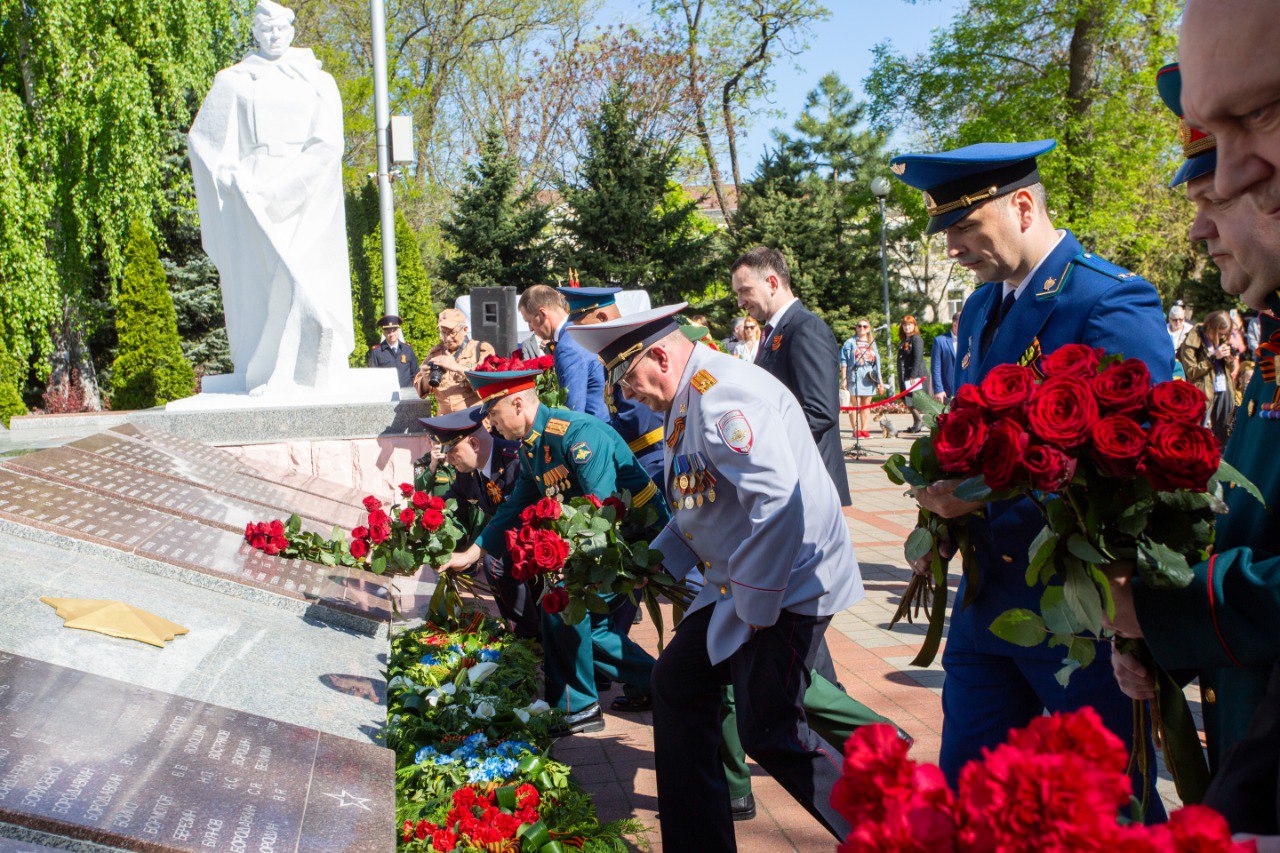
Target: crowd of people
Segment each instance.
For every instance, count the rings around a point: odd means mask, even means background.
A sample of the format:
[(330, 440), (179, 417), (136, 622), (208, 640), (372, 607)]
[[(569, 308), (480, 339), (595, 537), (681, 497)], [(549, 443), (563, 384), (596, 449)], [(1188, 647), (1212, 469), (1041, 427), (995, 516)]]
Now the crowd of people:
[[(450, 472), (431, 484), (475, 508), (470, 539), (441, 570), (482, 569), (514, 630), (542, 641), (547, 701), (565, 712), (559, 734), (605, 728), (599, 693), (615, 682), (624, 686), (612, 713), (652, 710), (662, 837), (669, 849), (734, 850), (733, 823), (756, 813), (743, 755), (749, 755), (838, 839), (850, 828), (830, 802), (842, 744), (852, 729), (885, 719), (844, 691), (823, 638), (831, 617), (862, 598), (862, 581), (841, 508), (852, 504), (840, 440), (841, 389), (855, 408), (849, 427), (867, 436), (866, 404), (885, 391), (883, 359), (895, 359), (898, 393), (915, 387), (944, 403), (1001, 364), (1031, 367), (1065, 344), (1083, 344), (1144, 362), (1153, 383), (1180, 375), (1205, 393), (1208, 420), (1231, 462), (1262, 490), (1266, 506), (1229, 491), (1211, 558), (1190, 567), (1193, 580), (1183, 589), (1145, 588), (1124, 560), (1105, 567), (1116, 609), (1109, 623), (1117, 636), (1142, 638), (1163, 669), (1200, 681), (1211, 783), (1206, 799), (1238, 832), (1280, 836), (1280, 654), (1273, 626), (1280, 615), (1280, 469), (1271, 450), (1280, 438), (1280, 59), (1270, 48), (1280, 37), (1280, 17), (1266, 0), (1190, 0), (1184, 14), (1181, 61), (1161, 71), (1157, 91), (1179, 122), (1185, 158), (1173, 179), (1196, 207), (1190, 238), (1206, 241), (1227, 293), (1258, 313), (1248, 319), (1216, 311), (1194, 325), (1184, 305), (1165, 312), (1152, 284), (1086, 249), (1072, 232), (1054, 226), (1037, 165), (1055, 142), (985, 143), (951, 151), (904, 154), (891, 161), (893, 175), (923, 193), (931, 233), (944, 235), (948, 255), (982, 282), (928, 354), (914, 317), (902, 317), (893, 354), (881, 350), (869, 319), (844, 344), (794, 295), (785, 258), (765, 245), (744, 253), (728, 271), (741, 316), (720, 344), (678, 304), (622, 316), (614, 288), (528, 288), (518, 306), (536, 338), (522, 352), (548, 352), (570, 402), (564, 409), (544, 406), (534, 388), (540, 369), (482, 370), (486, 347), (468, 339), (464, 317), (441, 314), (442, 340), (419, 370), (386, 317), (387, 338), (374, 352), (436, 398), (441, 414), (425, 421)], [(943, 480), (912, 491), (920, 506), (964, 525), (981, 586), (962, 576), (943, 653), (941, 769), (953, 787), (965, 765), (1043, 713), (1090, 707), (1131, 750), (1141, 737), (1133, 704), (1153, 698), (1150, 667), (1099, 638), (1093, 663), (1060, 684), (1061, 650), (1013, 645), (989, 631), (996, 616), (1013, 607), (1037, 611), (1045, 586), (1026, 582), (1029, 548), (1043, 524), (1030, 498), (986, 504), (957, 497), (957, 481)], [(603, 496), (624, 489), (661, 516), (646, 536), (664, 557), (660, 570), (696, 588), (695, 602), (657, 660), (629, 639), (636, 604), (622, 595), (575, 626), (544, 605), (545, 589), (512, 577), (506, 537), (523, 511), (545, 496)], [(1134, 768), (1134, 792), (1151, 795), (1154, 780)], [(1159, 797), (1150, 796), (1145, 821), (1165, 819)], [(909, 435), (923, 428), (914, 409)]]

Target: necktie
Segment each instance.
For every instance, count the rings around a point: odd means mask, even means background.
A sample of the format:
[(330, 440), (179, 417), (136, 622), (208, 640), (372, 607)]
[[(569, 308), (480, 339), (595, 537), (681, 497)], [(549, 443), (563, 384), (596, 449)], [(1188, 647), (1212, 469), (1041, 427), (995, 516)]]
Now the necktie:
[(989, 349), (992, 340), (996, 331), (1014, 305), (1016, 298), (1016, 291), (1011, 291), (1004, 296), (995, 315), (989, 321), (984, 329), (982, 337), (982, 353), (984, 357)]
[(758, 364), (763, 361), (765, 353), (768, 351), (768, 342), (773, 332), (773, 328), (772, 324), (766, 324), (762, 331), (760, 339), (758, 343), (755, 363)]

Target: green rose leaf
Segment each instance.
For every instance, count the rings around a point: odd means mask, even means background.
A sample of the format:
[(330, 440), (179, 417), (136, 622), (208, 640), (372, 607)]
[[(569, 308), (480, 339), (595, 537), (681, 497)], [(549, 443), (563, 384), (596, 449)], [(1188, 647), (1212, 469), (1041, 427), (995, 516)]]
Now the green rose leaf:
[(1101, 633), (1103, 616), (1103, 605), (1096, 587), (1084, 571), (1076, 569), (1067, 573), (1063, 586), (1064, 599), (1075, 617), (1082, 625), (1081, 630), (1087, 630), (1097, 635)]
[(1038, 645), (1044, 641), (1046, 633), (1045, 622), (1039, 615), (1030, 610), (1019, 608), (1004, 611), (992, 622), (990, 629), (997, 637), (1019, 646), (1031, 648)]
[(1060, 538), (1048, 527), (1043, 527), (1028, 549), (1029, 561), (1026, 576), (1026, 584), (1033, 587), (1039, 578), (1041, 569), (1049, 563), (1055, 551)]
[(927, 528), (916, 527), (908, 537), (905, 544), (905, 554), (908, 560), (912, 562), (923, 558), (929, 554), (934, 547), (934, 536)]
[(1101, 553), (1082, 535), (1077, 533), (1070, 536), (1067, 541), (1067, 550), (1083, 562), (1098, 565), (1108, 562), (1107, 558)]
[(1137, 563), (1139, 572), (1146, 583), (1154, 588), (1184, 588), (1190, 583), (1194, 576), (1186, 557), (1163, 544), (1147, 538), (1139, 539), (1137, 551)]
[(976, 476), (965, 480), (957, 486), (953, 494), (958, 500), (977, 502), (986, 501), (992, 493), (990, 488), (981, 476)]
[(1262, 494), (1254, 484), (1233, 466), (1221, 459), (1217, 473), (1211, 478), (1210, 483), (1219, 482), (1242, 488), (1257, 501), (1265, 507), (1266, 502)]

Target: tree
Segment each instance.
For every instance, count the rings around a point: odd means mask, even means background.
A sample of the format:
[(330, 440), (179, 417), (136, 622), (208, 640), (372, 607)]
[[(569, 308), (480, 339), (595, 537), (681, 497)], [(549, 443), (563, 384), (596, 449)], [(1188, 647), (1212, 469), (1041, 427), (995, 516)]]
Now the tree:
[(119, 288), (116, 322), (119, 349), (112, 367), (111, 380), (113, 409), (149, 408), (191, 395), (194, 391), (195, 376), (191, 364), (184, 358), (178, 337), (175, 311), (155, 243), (143, 225), (136, 220), (129, 227), (124, 269)]
[(545, 283), (549, 267), (548, 251), (544, 236), (548, 215), (546, 206), (538, 203), (533, 189), (517, 190), (518, 165), (506, 152), (502, 136), (496, 128), (491, 128), (481, 149), (479, 161), (467, 170), (467, 185), (457, 194), (454, 212), (441, 229), (455, 251), (441, 266), (442, 277), (450, 288), (450, 295), (462, 295), (477, 287), (515, 286), (519, 291), (533, 284)]
[(669, 182), (676, 158), (676, 149), (642, 132), (632, 114), (629, 91), (619, 85), (608, 92), (597, 117), (586, 128), (587, 152), (579, 171), (579, 182), (562, 188), (567, 211), (563, 226), (568, 239), (565, 251), (569, 265), (577, 267), (584, 284), (648, 289), (656, 302), (675, 301), (683, 292), (703, 290), (713, 278), (715, 261), (711, 235), (690, 224), (698, 215), (694, 200), (668, 203)]
[(1072, 228), (1087, 246), (1142, 274), (1166, 291), (1195, 265), (1187, 235), (1192, 211), (1184, 203), (1172, 200), (1165, 184), (1177, 158), (1175, 120), (1161, 104), (1152, 85), (1156, 70), (1176, 54), (1177, 19), (1182, 3), (1165, 0), (969, 0), (951, 26), (937, 32), (927, 53), (909, 58), (881, 44), (866, 85), (876, 125), (912, 135), (914, 146), (938, 150), (979, 142), (1058, 138), (1059, 149), (1039, 160), (1056, 223)]

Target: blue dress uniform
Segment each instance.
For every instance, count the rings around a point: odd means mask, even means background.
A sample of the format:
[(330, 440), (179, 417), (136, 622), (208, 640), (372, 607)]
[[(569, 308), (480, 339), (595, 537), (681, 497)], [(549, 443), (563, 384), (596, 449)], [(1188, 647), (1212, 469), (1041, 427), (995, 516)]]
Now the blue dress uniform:
[[(440, 497), (456, 500), (467, 544), (473, 541), (514, 489), (520, 470), (518, 443), (484, 433), (491, 442), (489, 457), (480, 469), (464, 473), (451, 469), (454, 473)], [(537, 600), (539, 590), (530, 582), (512, 578), (510, 556), (504, 548), (498, 552), (485, 554), (481, 565), (502, 617), (509, 621), (517, 637), (537, 639), (541, 632)], [(484, 415), (480, 405), (432, 418), (420, 419), (432, 437), (446, 453), (457, 442), (483, 431)]]
[[(1239, 406), (1223, 457), (1261, 489), (1266, 507), (1240, 489), (1233, 489), (1225, 496), (1229, 512), (1216, 521), (1214, 554), (1210, 560), (1193, 567), (1194, 580), (1184, 589), (1161, 590), (1146, 588), (1138, 577), (1133, 582), (1134, 604), (1149, 651), (1165, 670), (1194, 672), (1199, 677), (1206, 742), (1213, 782), (1206, 800), (1229, 818), (1233, 831), (1276, 835), (1276, 772), (1265, 780), (1231, 767), (1252, 769), (1261, 751), (1253, 742), (1239, 747), (1265, 695), (1272, 667), (1280, 657), (1280, 639), (1273, 627), (1280, 621), (1280, 526), (1275, 519), (1275, 507), (1280, 504), (1280, 469), (1274, 449), (1280, 444), (1280, 383), (1275, 372), (1280, 351), (1280, 292), (1272, 295), (1273, 312), (1260, 314), (1261, 344), (1257, 353), (1258, 368)], [(1181, 124), (1185, 158), (1170, 184), (1175, 187), (1216, 171), (1216, 139)], [(1181, 119), (1180, 71), (1176, 62), (1159, 70), (1156, 83), (1164, 103)], [(1268, 760), (1275, 766), (1278, 751), (1274, 747)]]
[[(505, 532), (518, 524), (520, 512), (544, 496), (580, 497), (591, 493), (601, 497), (624, 490), (630, 491), (637, 506), (656, 499), (658, 490), (620, 437), (602, 421), (583, 413), (540, 406), (533, 427), (520, 443), (521, 474), (511, 495), (498, 509), (476, 541), (488, 554), (505, 551)], [(542, 613), (542, 626), (546, 699), (551, 705), (576, 714), (598, 704), (595, 673), (623, 684), (626, 695), (635, 699), (648, 694), (653, 658), (616, 628), (611, 614), (592, 614), (576, 625), (567, 625), (560, 614)], [(526, 376), (529, 388), (539, 371), (469, 372), (467, 377), (485, 402), (520, 388), (517, 382)], [(636, 606), (629, 597), (605, 595), (611, 610)], [(660, 499), (656, 502), (662, 522), (669, 516)]]
[[(397, 371), (400, 387), (404, 388), (413, 386), (413, 378), (419, 370), (419, 361), (413, 348), (402, 338), (394, 349), (384, 340), (369, 349), (367, 360), (367, 367), (394, 367)], [(399, 328), (402, 320), (397, 315), (384, 315), (378, 322), (378, 329)]]
[[(1030, 499), (993, 503), (967, 520), (981, 584), (967, 608), (968, 580), (961, 579), (942, 661), (946, 675), (943, 691), (944, 721), (940, 765), (953, 787), (964, 765), (1043, 712), (1093, 706), (1110, 730), (1131, 746), (1133, 730), (1132, 702), (1120, 692), (1111, 672), (1109, 643), (1096, 643), (1096, 662), (1075, 672), (1064, 689), (1055, 679), (1063, 653), (1044, 644), (1028, 649), (1004, 642), (989, 627), (1002, 612), (1017, 607), (1038, 612), (1043, 587), (1025, 584), (1029, 545), (1044, 523)], [(1068, 343), (1081, 343), (1145, 362), (1155, 382), (1170, 379), (1173, 356), (1157, 292), (1147, 281), (1084, 250), (1071, 232), (1063, 232), (1060, 240), (1034, 271), (1002, 321), (998, 313), (1005, 301), (1001, 282), (982, 284), (965, 302), (957, 335), (956, 385), (977, 384), (996, 365), (1014, 363), (1036, 368), (1042, 356)], [(931, 234), (955, 225), (981, 202), (1039, 182), (1035, 159), (1055, 146), (1051, 139), (1034, 143), (978, 145), (933, 155), (905, 155), (893, 159), (891, 169), (908, 185), (924, 190)], [(1157, 796), (1150, 811), (1161, 811)]]
[(569, 318), (557, 331), (557, 339), (547, 343), (553, 356), (557, 382), (567, 392), (566, 407), (572, 410), (592, 415), (606, 422), (610, 419), (604, 396), (606, 386), (603, 368), (598, 359), (588, 352), (570, 335), (565, 334), (565, 330), (573, 324)]
[[(681, 580), (699, 567), (706, 581), (653, 670), (655, 746), (663, 843), (668, 850), (734, 850), (729, 791), (720, 760), (722, 686), (732, 684), (738, 705), (737, 728), (746, 751), (835, 835), (842, 839), (850, 828), (830, 804), (831, 788), (839, 777), (841, 744), (830, 744), (808, 725), (802, 704), (818, 648), (831, 616), (863, 597), (862, 582), (836, 492), (797, 399), (784, 385), (754, 366), (702, 346), (694, 346), (664, 424), (667, 434), (663, 483), (676, 515), (652, 544), (663, 552), (665, 569)], [(591, 335), (615, 381), (647, 348), (678, 328), (670, 318), (683, 306), (677, 305), (579, 329), (575, 334)]]
[[(643, 404), (626, 398), (619, 384), (607, 381), (606, 405), (609, 413), (608, 423), (619, 433), (645, 469), (660, 488), (663, 462), (663, 417)], [(560, 287), (556, 289), (568, 300), (571, 321), (599, 309), (616, 305), (616, 295), (622, 289), (611, 287)]]

